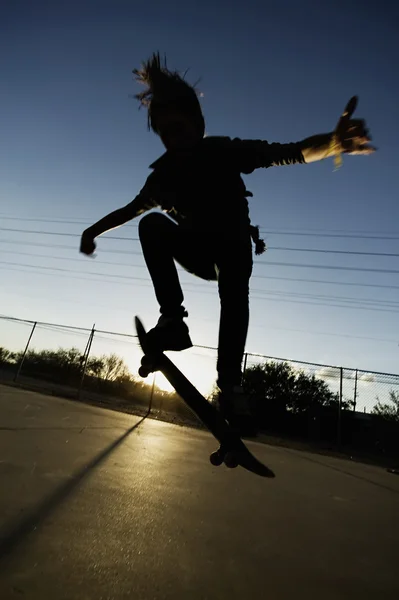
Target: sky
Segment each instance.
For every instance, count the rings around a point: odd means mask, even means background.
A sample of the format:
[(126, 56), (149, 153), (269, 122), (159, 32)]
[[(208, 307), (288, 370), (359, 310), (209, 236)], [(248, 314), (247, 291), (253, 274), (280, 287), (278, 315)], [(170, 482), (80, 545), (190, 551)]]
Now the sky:
[[(370, 157), (344, 157), (343, 167), (335, 172), (333, 161), (261, 170), (243, 178), (255, 197), (249, 201), (252, 222), (260, 226), (269, 250), (256, 259), (251, 284), (251, 317), (246, 351), (284, 358), (394, 373), (399, 371), (399, 249), (396, 150), (399, 85), (395, 56), (399, 55), (399, 9), (390, 2), (257, 2), (233, 3), (220, 0), (137, 3), (119, 0), (42, 1), (4, 0), (0, 6), (0, 314), (12, 317), (98, 329), (134, 334), (133, 318), (137, 313), (150, 328), (160, 316), (137, 238), (138, 219), (100, 238), (95, 260), (79, 254), (79, 236), (87, 226), (133, 199), (147, 179), (150, 164), (164, 151), (160, 139), (146, 129), (146, 114), (132, 97), (139, 89), (130, 71), (157, 50), (166, 55), (170, 66), (186, 73), (189, 81), (200, 86), (207, 134), (290, 142), (332, 130), (351, 95), (359, 95), (356, 117), (365, 117), (378, 152)], [(216, 287), (180, 271), (194, 345), (217, 346), (219, 304)], [(86, 336), (42, 329), (34, 344), (85, 345)], [(11, 347), (25, 343), (27, 327), (0, 320), (0, 345)], [(215, 353), (193, 350), (187, 363), (202, 379), (213, 370)], [(105, 335), (97, 350), (112, 351), (118, 344)]]

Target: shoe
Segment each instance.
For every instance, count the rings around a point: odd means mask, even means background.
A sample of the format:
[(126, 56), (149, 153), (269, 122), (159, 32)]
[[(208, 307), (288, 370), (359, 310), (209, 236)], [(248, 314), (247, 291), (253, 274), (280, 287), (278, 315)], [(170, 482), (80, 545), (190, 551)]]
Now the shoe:
[(177, 351), (184, 350), (193, 346), (189, 333), (188, 327), (182, 318), (189, 315), (185, 311), (181, 317), (169, 317), (161, 315), (155, 327), (148, 331), (146, 340), (152, 349), (162, 352), (168, 350)]
[(241, 386), (232, 386), (231, 388), (219, 389), (217, 401), (220, 412), (234, 430), (242, 437), (256, 437), (258, 433), (255, 420), (250, 408), (250, 396), (246, 394)]

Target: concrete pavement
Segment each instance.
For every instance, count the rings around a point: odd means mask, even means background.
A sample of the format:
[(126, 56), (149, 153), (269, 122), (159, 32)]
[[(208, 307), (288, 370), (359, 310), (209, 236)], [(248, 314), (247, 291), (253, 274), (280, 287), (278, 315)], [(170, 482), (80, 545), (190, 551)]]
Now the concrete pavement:
[(216, 445), (212, 437), (205, 432), (154, 421), (0, 385), (0, 600), (20, 598), (38, 599), (79, 599), (196, 600), (269, 598), (273, 600), (398, 599), (399, 591), (397, 560), (399, 544), (399, 478), (375, 467), (256, 443), (251, 444), (253, 452), (276, 472), (276, 480), (264, 480), (241, 469), (212, 468), (207, 457)]

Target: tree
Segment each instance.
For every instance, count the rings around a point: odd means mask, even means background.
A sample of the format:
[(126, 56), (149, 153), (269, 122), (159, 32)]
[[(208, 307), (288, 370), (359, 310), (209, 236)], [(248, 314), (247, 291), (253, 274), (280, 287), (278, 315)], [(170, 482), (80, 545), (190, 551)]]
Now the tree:
[(385, 419), (391, 421), (399, 422), (399, 392), (395, 392), (393, 389), (389, 393), (389, 403), (381, 403), (377, 395), (377, 404), (373, 408), (371, 412), (374, 414), (384, 418)]
[[(31, 349), (26, 353), (23, 365), (22, 372), (27, 375), (41, 377), (53, 381), (57, 381), (61, 383), (75, 383), (79, 378), (82, 366), (82, 353), (76, 348), (65, 349), (60, 348), (57, 350), (42, 350), (38, 351)], [(18, 351), (15, 356), (16, 362), (19, 363), (22, 359), (23, 353)]]
[(291, 391), (294, 385), (295, 377), (293, 370), (287, 363), (281, 363), (270, 361), (263, 364), (258, 364), (251, 367), (245, 371), (243, 378), (243, 387), (246, 392), (255, 398), (255, 411), (262, 409), (262, 412), (267, 411), (268, 413), (281, 414), (285, 412), (290, 402)]
[(339, 395), (331, 391), (327, 383), (321, 379), (316, 378), (314, 374), (308, 375), (302, 371), (296, 374), (290, 400), (290, 409), (295, 413), (300, 413), (314, 410), (320, 407), (325, 408), (335, 406), (339, 403)]
[(13, 364), (15, 360), (15, 354), (3, 347), (0, 347), (0, 364)]
[(263, 364), (258, 364), (246, 369), (243, 378), (243, 386), (245, 391), (254, 397), (254, 412), (265, 418), (274, 419), (282, 416), (286, 413), (301, 414), (312, 412), (318, 409), (336, 406), (338, 402), (338, 394), (332, 392), (329, 387), (324, 381), (302, 371), (295, 370), (289, 363), (270, 361)]
[(108, 381), (130, 380), (131, 378), (129, 371), (122, 358), (113, 353), (109, 355), (104, 355), (100, 357), (93, 357), (88, 360), (87, 369), (88, 374), (102, 379)]

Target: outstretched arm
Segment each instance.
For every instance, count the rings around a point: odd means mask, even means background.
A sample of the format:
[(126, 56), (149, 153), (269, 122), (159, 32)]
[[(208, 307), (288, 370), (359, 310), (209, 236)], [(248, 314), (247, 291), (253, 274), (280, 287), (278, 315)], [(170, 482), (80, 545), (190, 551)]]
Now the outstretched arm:
[(334, 132), (311, 136), (298, 143), (288, 143), (284, 144), (276, 143), (270, 143), (260, 140), (232, 140), (233, 146), (241, 173), (249, 173), (258, 168), (267, 168), (273, 166), (278, 166), (313, 162), (333, 156), (338, 156), (343, 153), (368, 155), (376, 150), (368, 144), (371, 140), (364, 119), (350, 119), (357, 105), (357, 97), (352, 97), (339, 120)]
[(80, 252), (88, 255), (93, 254), (96, 247), (94, 239), (105, 232), (116, 228), (122, 225), (150, 209), (156, 206), (149, 193), (148, 179), (146, 184), (134, 200), (125, 206), (110, 213), (101, 219), (83, 232), (81, 239)]
[(110, 213), (92, 225), (92, 226), (85, 230), (85, 232), (91, 235), (93, 239), (106, 232), (116, 228), (126, 223), (139, 214), (132, 210), (132, 203), (130, 203), (125, 206)]

